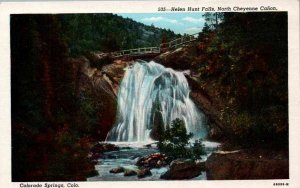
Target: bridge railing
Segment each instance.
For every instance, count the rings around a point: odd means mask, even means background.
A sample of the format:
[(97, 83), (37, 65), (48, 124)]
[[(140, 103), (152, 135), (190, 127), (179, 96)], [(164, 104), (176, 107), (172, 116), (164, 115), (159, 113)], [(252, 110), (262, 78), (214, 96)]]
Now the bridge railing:
[(160, 53), (160, 47), (142, 47), (144, 48), (140, 48), (125, 50), (119, 51), (111, 53), (112, 56), (115, 57), (120, 57), (126, 55), (134, 55), (132, 56), (137, 55), (147, 54), (156, 53)]
[(146, 54), (158, 54), (167, 50), (168, 49), (173, 49), (183, 45), (190, 42), (196, 41), (197, 39), (196, 35), (199, 35), (199, 33), (194, 33), (196, 34), (188, 35), (184, 36), (168, 42), (160, 44), (160, 46), (158, 47), (146, 47), (133, 49), (117, 51), (118, 52), (113, 52), (112, 51), (111, 56), (115, 58), (124, 56), (128, 55), (129, 56), (134, 56)]
[(180, 38), (178, 38), (168, 42), (160, 44), (160, 47), (163, 48), (168, 48), (173, 49), (171, 48), (176, 48), (184, 44), (195, 41), (196, 39), (197, 41), (197, 36), (195, 36), (200, 34), (198, 33), (194, 33), (196, 34), (187, 35)]

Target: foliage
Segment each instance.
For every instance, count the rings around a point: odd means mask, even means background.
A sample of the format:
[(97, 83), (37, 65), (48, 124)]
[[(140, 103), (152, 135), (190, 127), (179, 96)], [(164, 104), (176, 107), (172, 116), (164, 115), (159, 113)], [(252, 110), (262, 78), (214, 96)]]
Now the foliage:
[(196, 141), (192, 146), (189, 142), (189, 140), (193, 137), (192, 133), (187, 133), (184, 122), (183, 120), (177, 118), (177, 119), (173, 120), (170, 128), (168, 125), (166, 129), (163, 133), (160, 138), (158, 145), (159, 150), (167, 155), (171, 157), (178, 158), (199, 158), (201, 157), (199, 156), (204, 154), (204, 148), (200, 141)]
[(62, 24), (62, 31), (66, 38), (67, 43), (69, 47), (70, 53), (73, 56), (79, 56), (87, 53), (90, 51), (100, 51), (107, 52), (116, 51), (122, 49), (127, 49), (141, 47), (159, 46), (164, 35), (168, 41), (179, 36), (172, 31), (145, 25), (132, 20), (133, 19), (126, 18), (113, 14), (104, 13), (102, 14), (63, 14), (59, 15), (60, 21)]
[(74, 77), (75, 68), (68, 61), (68, 55), (67, 46), (64, 38), (61, 34), (61, 27), (59, 19), (56, 15), (12, 15), (11, 20), (11, 49), (12, 57), (11, 61), (12, 97), (12, 181), (59, 181), (84, 180), (90, 174), (94, 173), (94, 165), (86, 159), (91, 146), (92, 138), (85, 135), (90, 135), (91, 117), (94, 112), (93, 107), (89, 101), (79, 101), (76, 96), (76, 77)]
[(204, 27), (204, 31), (208, 29), (212, 30), (217, 29), (220, 23), (223, 19), (224, 13), (220, 12), (210, 13), (212, 12), (207, 12), (203, 14), (203, 18), (204, 16), (206, 23), (205, 21), (206, 25)]
[(203, 155), (206, 153), (204, 149), (204, 146), (200, 140), (195, 140), (195, 141), (192, 146), (191, 149), (192, 149), (192, 153), (194, 158), (199, 159), (200, 159), (202, 154)]
[(222, 19), (218, 24), (217, 28), (213, 27), (216, 22), (211, 15), (207, 15), (207, 23), (199, 37), (202, 47), (199, 51), (195, 74), (200, 74), (199, 80), (203, 89), (207, 91), (211, 98), (217, 101), (219, 113), (219, 118), (225, 126), (229, 138), (236, 143), (248, 146), (287, 143), (288, 137), (288, 85), (287, 36), (287, 13), (223, 13)]

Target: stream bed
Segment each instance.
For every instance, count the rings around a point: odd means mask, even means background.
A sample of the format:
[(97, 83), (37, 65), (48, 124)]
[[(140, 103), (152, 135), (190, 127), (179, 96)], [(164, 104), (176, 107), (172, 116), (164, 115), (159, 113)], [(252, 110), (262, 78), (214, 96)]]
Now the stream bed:
[[(123, 167), (127, 169), (136, 169), (138, 168), (135, 164), (139, 158), (146, 156), (150, 154), (159, 152), (155, 145), (156, 144), (152, 144), (140, 142), (109, 142), (118, 146), (121, 150), (115, 151), (104, 152), (102, 157), (98, 159), (98, 163), (95, 165), (95, 169), (98, 171), (98, 175), (93, 177), (88, 178), (87, 181), (161, 181), (160, 176), (168, 170), (168, 166), (159, 168), (155, 168), (151, 169), (152, 176), (147, 176), (143, 178), (139, 178), (136, 176), (124, 176), (123, 173), (110, 173), (109, 171), (114, 168), (119, 167)], [(207, 141), (202, 141), (205, 147), (206, 155), (201, 156), (201, 160), (205, 161), (210, 154), (214, 151), (218, 149), (219, 143)], [(190, 180), (206, 180), (206, 173), (204, 170), (200, 175)]]

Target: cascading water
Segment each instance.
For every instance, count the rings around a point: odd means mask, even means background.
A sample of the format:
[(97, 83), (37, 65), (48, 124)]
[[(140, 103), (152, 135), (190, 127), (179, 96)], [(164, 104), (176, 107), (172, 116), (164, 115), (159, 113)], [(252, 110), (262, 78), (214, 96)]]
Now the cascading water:
[(133, 66), (128, 68), (122, 81), (119, 89), (118, 98), (118, 114), (116, 123), (112, 130), (107, 135), (106, 141), (133, 141), (142, 142), (151, 141), (150, 132), (154, 129), (155, 119), (158, 113), (162, 120), (164, 128), (177, 118), (184, 120), (187, 131), (193, 133), (195, 139), (203, 138), (206, 136), (206, 132), (203, 113), (198, 110), (193, 102), (189, 97), (190, 90), (184, 74), (165, 67), (152, 61), (148, 63), (143, 61), (138, 61)]

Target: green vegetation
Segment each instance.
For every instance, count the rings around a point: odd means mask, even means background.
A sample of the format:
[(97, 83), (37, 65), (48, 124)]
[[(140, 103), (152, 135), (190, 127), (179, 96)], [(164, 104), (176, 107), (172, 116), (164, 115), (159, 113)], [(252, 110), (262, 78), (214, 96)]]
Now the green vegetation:
[(167, 126), (166, 130), (164, 130), (160, 138), (158, 145), (159, 150), (163, 153), (172, 158), (186, 158), (199, 159), (201, 155), (205, 154), (204, 147), (201, 143), (201, 142), (197, 140), (194, 144), (190, 144), (189, 140), (193, 137), (192, 133), (187, 133), (187, 131), (185, 127), (185, 124), (183, 120), (177, 118), (177, 119), (173, 120), (171, 124), (171, 127)]
[(11, 62), (12, 96), (12, 181), (56, 181), (85, 180), (86, 176), (95, 173), (93, 164), (86, 159), (93, 139), (90, 135), (92, 135), (92, 127), (96, 127), (93, 105), (88, 98), (79, 101), (77, 94), (78, 88), (76, 81), (76, 69), (68, 60), (67, 46), (60, 31), (61, 27), (56, 16), (48, 15), (13, 15), (11, 18), (11, 52), (12, 58)]
[(200, 43), (198, 47), (198, 56), (193, 63), (194, 69), (194, 73), (199, 75), (200, 87), (206, 91), (210, 97), (214, 100), (215, 106), (219, 112), (218, 117), (224, 126), (223, 128), (228, 133), (227, 137), (237, 144), (248, 146), (264, 145), (270, 147), (272, 145), (276, 147), (287, 146), (288, 136), (288, 81), (287, 26), (287, 13), (283, 12), (277, 13), (222, 13), (218, 13), (219, 22), (216, 22), (215, 15), (205, 15), (208, 21), (199, 37)]
[(62, 25), (62, 30), (68, 44), (71, 56), (78, 56), (93, 51), (98, 51), (107, 52), (116, 51), (122, 49), (127, 49), (144, 47), (159, 46), (159, 45), (163, 39), (168, 40), (178, 37), (173, 31), (164, 29), (157, 28), (153, 26), (148, 26), (128, 18), (124, 18), (114, 14), (63, 14), (59, 16)]

